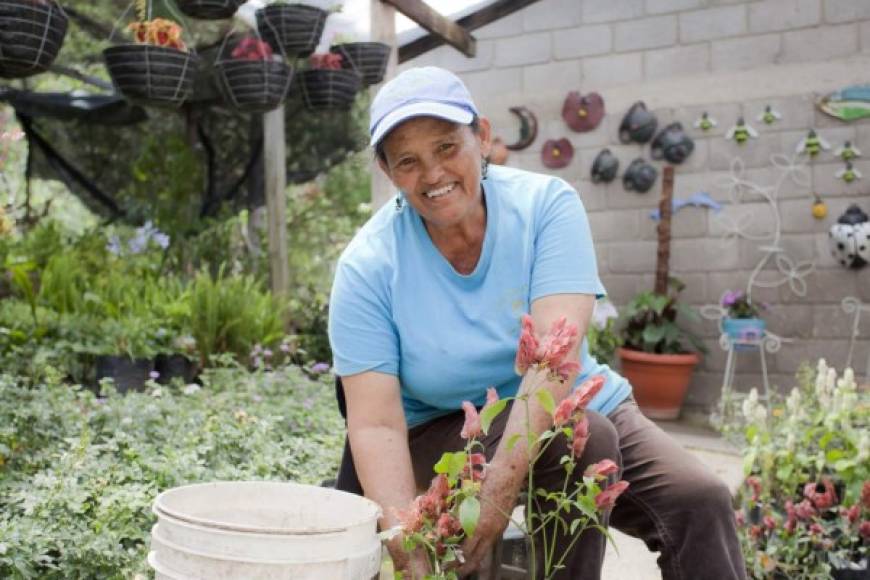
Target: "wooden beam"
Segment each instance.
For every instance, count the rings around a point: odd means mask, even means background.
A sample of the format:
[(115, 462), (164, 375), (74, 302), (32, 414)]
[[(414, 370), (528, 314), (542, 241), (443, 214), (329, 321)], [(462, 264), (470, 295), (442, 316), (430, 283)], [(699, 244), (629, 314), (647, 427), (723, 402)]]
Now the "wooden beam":
[(265, 187), (267, 213), (268, 251), (270, 270), (271, 288), (273, 295), (279, 298), (286, 298), (289, 293), (289, 268), (287, 242), (286, 211), (286, 154), (284, 105), (263, 114), (264, 142)]
[[(383, 83), (387, 82), (396, 75), (397, 61), (395, 20), (396, 10), (393, 5), (377, 0), (370, 0), (371, 32), (371, 39), (378, 42), (382, 42), (392, 47)], [(371, 192), (373, 209), (377, 209), (394, 197), (397, 193), (396, 189), (372, 157), (371, 168)], [(379, 87), (370, 87), (371, 97), (375, 95)]]
[(393, 6), (400, 12), (440, 39), (442, 43), (450, 44), (468, 57), (474, 57), (476, 53), (476, 42), (468, 31), (430, 7), (421, 0), (381, 0)]
[[(509, 15), (538, 1), (539, 0), (496, 0), (495, 2), (457, 20), (456, 25), (469, 32)], [(445, 44), (444, 39), (435, 34), (429, 34), (399, 47), (398, 52), (398, 62), (403, 63), (439, 46)]]

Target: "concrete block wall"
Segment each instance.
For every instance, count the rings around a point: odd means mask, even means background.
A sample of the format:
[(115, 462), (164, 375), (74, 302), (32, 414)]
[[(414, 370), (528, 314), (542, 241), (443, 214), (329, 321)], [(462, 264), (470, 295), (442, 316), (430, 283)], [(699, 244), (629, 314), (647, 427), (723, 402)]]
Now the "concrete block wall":
[[(766, 316), (770, 330), (787, 339), (779, 352), (767, 356), (772, 383), (787, 390), (800, 363), (824, 356), (836, 367), (844, 365), (851, 323), (838, 305), (845, 296), (855, 296), (870, 304), (870, 266), (858, 271), (841, 269), (829, 254), (827, 231), (851, 202), (870, 213), (870, 119), (846, 124), (821, 113), (814, 105), (820, 96), (848, 85), (870, 82), (870, 0), (543, 0), (475, 32), (479, 54), (470, 60), (447, 46), (436, 49), (399, 68), (432, 64), (452, 69), (462, 77), (499, 134), (510, 143), (517, 133), (517, 122), (507, 108), (525, 104), (539, 117), (539, 136), (529, 149), (511, 154), (508, 165), (559, 175), (577, 188), (589, 214), (602, 278), (614, 303), (622, 306), (638, 291), (652, 288), (656, 254), (656, 229), (648, 213), (657, 207), (661, 181), (646, 195), (624, 190), (620, 175), (634, 157), (650, 159), (649, 146), (619, 144), (617, 133), (622, 116), (634, 100), (644, 100), (658, 117), (660, 127), (678, 120), (695, 141), (696, 149), (687, 161), (676, 168), (675, 199), (703, 191), (725, 206), (718, 214), (706, 208), (686, 207), (674, 215), (671, 270), (688, 284), (683, 299), (694, 306), (717, 303), (724, 290), (743, 288), (764, 254), (758, 248), (773, 240), (753, 241), (727, 236), (729, 220), (751, 220), (751, 232), (772, 233), (774, 212), (761, 196), (748, 195), (736, 204), (729, 186), (737, 158), (743, 166), (741, 178), (771, 189), (782, 179), (775, 204), (781, 220), (779, 245), (793, 262), (814, 261), (816, 270), (805, 277), (806, 295), (795, 295), (788, 284), (755, 290), (756, 298), (771, 304)], [(848, 139), (865, 153), (855, 165), (865, 178), (848, 185), (834, 176), (843, 165), (829, 150), (804, 165), (804, 180), (794, 181), (770, 160), (773, 155), (793, 156), (797, 144), (812, 127), (835, 148)], [(693, 326), (710, 350), (694, 378), (686, 403), (692, 411), (708, 411), (718, 398), (726, 357), (717, 344), (718, 329), (714, 322), (704, 321)], [(605, 98), (607, 113), (599, 128), (589, 133), (573, 133), (561, 119), (562, 102), (568, 90), (597, 91)], [(540, 151), (545, 140), (567, 137), (576, 149), (572, 163), (563, 170), (549, 170), (540, 163)], [(592, 160), (606, 146), (620, 159), (619, 178), (609, 185), (592, 185), (589, 175)], [(738, 359), (737, 382), (745, 387), (759, 386), (760, 365), (756, 353), (745, 353)], [(723, 137), (740, 115), (758, 130), (760, 136), (741, 147)], [(870, 319), (859, 329), (863, 338), (856, 348), (856, 367), (862, 372), (870, 349)], [(810, 215), (814, 192), (820, 194), (829, 206), (828, 218), (819, 221)], [(770, 127), (755, 119), (769, 103), (783, 118)], [(705, 110), (720, 124), (706, 134), (692, 125)], [(772, 258), (764, 267), (763, 277), (785, 280)]]

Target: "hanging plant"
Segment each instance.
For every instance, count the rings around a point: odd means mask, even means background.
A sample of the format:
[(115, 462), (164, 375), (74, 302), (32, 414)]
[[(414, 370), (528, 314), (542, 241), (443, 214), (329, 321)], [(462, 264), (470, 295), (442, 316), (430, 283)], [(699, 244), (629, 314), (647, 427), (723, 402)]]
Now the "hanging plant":
[(0, 78), (25, 78), (46, 71), (54, 61), (64, 41), (68, 25), (68, 17), (56, 0), (0, 0)]
[(342, 69), (342, 56), (334, 53), (313, 54), (309, 60), (309, 69), (300, 72), (300, 85), (304, 102), (307, 108), (311, 110), (328, 110), (332, 109), (349, 110), (361, 85), (361, 78), (355, 71)]
[(311, 55), (319, 43), (328, 13), (318, 8), (301, 4), (272, 4), (256, 11), (256, 18), (257, 28), (262, 39), (269, 43), (275, 51), (305, 57)]
[(329, 52), (342, 55), (341, 68), (357, 72), (361, 77), (363, 86), (368, 86), (379, 83), (383, 80), (390, 54), (390, 46), (386, 44), (377, 42), (350, 42), (332, 45)]
[(178, 7), (183, 13), (191, 17), (204, 20), (215, 20), (224, 19), (232, 17), (238, 8), (243, 4), (245, 0), (175, 0)]
[(261, 39), (253, 36), (248, 36), (238, 40), (231, 52), (229, 60), (223, 57), (226, 47), (226, 40), (215, 64), (215, 71), (219, 86), (226, 101), (235, 109), (245, 112), (263, 112), (271, 110), (282, 104), (288, 93), (293, 77), (293, 68), (287, 64), (280, 55), (275, 55), (270, 45)]
[(181, 27), (173, 21), (161, 18), (143, 20), (144, 10), (139, 3), (140, 20), (129, 25), (128, 30), (132, 32), (134, 42), (110, 47), (103, 51), (105, 62), (113, 82), (117, 88), (127, 99), (142, 104), (157, 106), (179, 106), (192, 94), (194, 77), (199, 61), (195, 54), (190, 53), (181, 37), (182, 33)]

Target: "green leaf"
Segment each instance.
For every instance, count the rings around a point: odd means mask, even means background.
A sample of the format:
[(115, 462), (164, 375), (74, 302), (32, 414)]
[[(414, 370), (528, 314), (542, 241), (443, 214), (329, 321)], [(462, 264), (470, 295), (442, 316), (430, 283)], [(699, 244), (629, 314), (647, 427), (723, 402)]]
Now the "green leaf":
[(522, 435), (519, 433), (517, 433), (513, 435), (507, 440), (507, 450), (510, 451), (514, 448)]
[(446, 474), (451, 481), (455, 481), (459, 474), (462, 470), (467, 460), (467, 454), (464, 452), (445, 452), (433, 468), (436, 473), (442, 474)]
[(553, 398), (552, 393), (546, 388), (542, 388), (536, 392), (536, 396), (539, 402), (544, 409), (552, 416), (555, 410), (555, 402)]
[(489, 429), (493, 421), (505, 408), (508, 402), (506, 399), (502, 399), (483, 409), (480, 414), (481, 424), (482, 430), (484, 434), (488, 434)]
[(462, 502), (459, 508), (459, 519), (463, 529), (468, 537), (472, 537), (476, 529), (480, 514), (480, 504), (476, 497), (471, 496), (465, 498)]

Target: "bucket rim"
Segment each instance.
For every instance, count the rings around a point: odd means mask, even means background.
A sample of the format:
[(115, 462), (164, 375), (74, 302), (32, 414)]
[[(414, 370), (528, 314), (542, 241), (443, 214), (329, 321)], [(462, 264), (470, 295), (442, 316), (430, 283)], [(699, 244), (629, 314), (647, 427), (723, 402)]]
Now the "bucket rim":
[(264, 485), (300, 488), (322, 492), (328, 489), (317, 486), (279, 481), (218, 481), (191, 484), (175, 487), (161, 492), (155, 499), (152, 505), (152, 512), (159, 517), (165, 515), (177, 520), (209, 528), (240, 532), (278, 535), (295, 534), (315, 535), (330, 534), (341, 532), (368, 522), (373, 518), (377, 521), (383, 513), (378, 504), (365, 497), (334, 489), (328, 490), (333, 493), (344, 494), (360, 501), (366, 506), (371, 513), (367, 516), (352, 520), (342, 525), (325, 528), (299, 527), (262, 527), (224, 522), (202, 517), (185, 514), (163, 505), (167, 498), (175, 494), (189, 491), (200, 488), (231, 486), (239, 486)]

